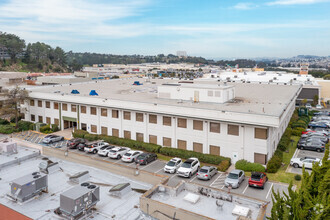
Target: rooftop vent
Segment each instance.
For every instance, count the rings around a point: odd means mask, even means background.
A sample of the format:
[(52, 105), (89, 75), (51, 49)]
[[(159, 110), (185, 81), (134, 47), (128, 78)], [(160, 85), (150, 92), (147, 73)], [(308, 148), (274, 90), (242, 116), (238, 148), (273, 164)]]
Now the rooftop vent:
[(71, 94), (79, 94), (81, 93), (77, 90), (73, 90), (72, 89)]

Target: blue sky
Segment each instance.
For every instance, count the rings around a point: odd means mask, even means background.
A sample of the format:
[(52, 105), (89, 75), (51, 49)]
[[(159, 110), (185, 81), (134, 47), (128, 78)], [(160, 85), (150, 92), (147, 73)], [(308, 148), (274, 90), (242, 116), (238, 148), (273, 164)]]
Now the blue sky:
[(319, 55), (326, 56), (330, 55), (330, 0), (253, 0), (249, 1), (231, 0), (111, 0), (0, 0), (0, 31), (17, 34), (28, 42), (42, 41), (53, 46), (61, 46), (65, 51), (106, 53), (117, 54), (137, 54), (150, 55), (175, 53), (179, 50), (185, 50), (190, 55), (211, 58), (243, 58), (266, 57), (289, 57), (301, 54)]

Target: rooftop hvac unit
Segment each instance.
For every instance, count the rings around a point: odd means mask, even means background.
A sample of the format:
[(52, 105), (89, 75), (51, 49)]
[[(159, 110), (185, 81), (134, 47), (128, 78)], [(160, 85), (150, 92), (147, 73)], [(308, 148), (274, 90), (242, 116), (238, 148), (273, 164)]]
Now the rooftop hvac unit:
[(46, 174), (50, 174), (60, 170), (61, 168), (59, 166), (58, 162), (54, 162), (47, 160), (49, 161), (44, 161), (40, 162), (39, 167), (40, 172), (42, 172)]
[(91, 212), (91, 208), (95, 206), (96, 204), (100, 199), (100, 191), (98, 186), (85, 182), (80, 185), (70, 189), (66, 191), (60, 195), (60, 206), (59, 210), (62, 215), (69, 218), (70, 219), (75, 219), (83, 216), (87, 213)]
[(24, 202), (36, 196), (37, 195), (42, 193), (42, 191), (47, 191), (48, 187), (48, 175), (39, 172), (35, 172), (31, 174), (29, 174), (14, 180), (10, 183), (11, 187), (11, 191), (10, 194), (7, 194), (9, 198), (13, 199), (15, 201)]
[(9, 142), (6, 138), (4, 141), (0, 142), (0, 153), (2, 153), (2, 152), (6, 154), (13, 154), (18, 152), (17, 149), (17, 143), (10, 141)]

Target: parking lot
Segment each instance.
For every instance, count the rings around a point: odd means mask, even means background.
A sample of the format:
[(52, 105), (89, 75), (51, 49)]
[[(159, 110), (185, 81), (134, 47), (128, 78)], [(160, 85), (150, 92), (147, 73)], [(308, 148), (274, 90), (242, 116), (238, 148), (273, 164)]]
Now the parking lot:
[[(314, 151), (304, 150), (296, 149), (296, 150), (292, 158), (312, 157), (318, 158), (322, 160), (324, 156), (324, 152), (319, 152), (321, 153)], [(294, 167), (289, 165), (286, 171), (291, 173), (298, 174), (302, 175), (302, 168), (294, 168)], [(311, 173), (311, 169), (304, 169), (308, 172)]]

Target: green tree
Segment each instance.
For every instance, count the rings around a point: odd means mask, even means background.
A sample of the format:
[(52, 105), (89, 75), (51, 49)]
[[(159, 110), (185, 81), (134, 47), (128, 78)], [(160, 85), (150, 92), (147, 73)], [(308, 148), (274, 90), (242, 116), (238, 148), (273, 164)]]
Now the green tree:
[(313, 98), (313, 104), (314, 106), (318, 104), (319, 98), (318, 94), (317, 96), (316, 94)]
[(17, 36), (13, 34), (1, 33), (0, 34), (0, 47), (1, 45), (4, 46), (7, 50), (7, 51), (10, 56), (12, 61), (16, 61), (17, 55), (23, 52), (23, 50), (25, 47), (25, 41)]

